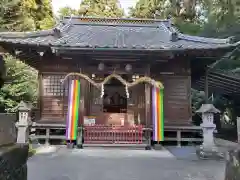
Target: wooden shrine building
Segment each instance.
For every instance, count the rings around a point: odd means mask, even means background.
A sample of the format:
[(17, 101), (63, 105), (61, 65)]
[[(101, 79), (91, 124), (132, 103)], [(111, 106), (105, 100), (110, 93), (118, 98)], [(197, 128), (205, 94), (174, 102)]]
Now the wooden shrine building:
[[(191, 126), (191, 87), (192, 81), (203, 75), (207, 66), (213, 63), (228, 52), (230, 52), (240, 43), (234, 42), (233, 38), (220, 39), (207, 38), (187, 35), (180, 32), (174, 27), (170, 20), (142, 19), (125, 19), (103, 18), (73, 17), (66, 17), (53, 29), (34, 32), (8, 32), (0, 33), (0, 46), (8, 52), (12, 54), (39, 71), (39, 100), (38, 107), (40, 116), (35, 120), (39, 123), (52, 123), (65, 124), (69, 88), (67, 83), (62, 83), (62, 79), (69, 73), (74, 72), (78, 72), (87, 76), (95, 82), (101, 82), (108, 76), (114, 73), (122, 77), (126, 82), (133, 82), (141, 77), (146, 76), (161, 82), (164, 86), (164, 122), (166, 126)], [(124, 125), (141, 124), (147, 127), (151, 127), (152, 123), (151, 106), (151, 85), (144, 83), (135, 86), (129, 89), (129, 98), (126, 98), (125, 87), (116, 79), (112, 79), (106, 83), (105, 90), (103, 98), (100, 98), (101, 91), (93, 86), (87, 79), (80, 78), (81, 84), (81, 99), (79, 113), (82, 123), (85, 117), (94, 117), (96, 124)], [(69, 79), (79, 78), (79, 77), (69, 76)]]

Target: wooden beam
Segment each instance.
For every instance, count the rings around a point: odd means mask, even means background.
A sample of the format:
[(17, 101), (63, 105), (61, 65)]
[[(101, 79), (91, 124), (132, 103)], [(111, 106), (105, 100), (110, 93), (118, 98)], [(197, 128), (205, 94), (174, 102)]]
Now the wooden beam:
[[(214, 91), (218, 91), (216, 92), (220, 91), (224, 92), (223, 91), (231, 94), (235, 94), (237, 92), (234, 92), (228, 89), (226, 89), (226, 87), (215, 85), (217, 84), (209, 84), (209, 89), (212, 90), (214, 89)], [(196, 82), (195, 85), (197, 85), (202, 89), (204, 90), (205, 85), (204, 82), (200, 81)]]
[[(240, 91), (235, 91), (230, 88), (228, 87), (230, 86), (224, 86), (223, 84), (210, 82), (209, 83), (208, 85), (210, 85), (208, 86), (213, 85), (220, 88), (220, 87), (225, 89), (229, 91), (229, 92), (236, 93)], [(197, 81), (199, 82), (203, 84), (204, 84), (203, 81)]]
[[(218, 87), (215, 87), (211, 85), (209, 87), (209, 92), (211, 93), (215, 93), (225, 95), (234, 94), (231, 92), (229, 92), (224, 89), (224, 90)], [(194, 88), (200, 90), (204, 90), (204, 84), (200, 84), (199, 83), (195, 84), (199, 87)]]
[[(151, 125), (150, 120), (151, 122), (151, 111), (150, 113), (151, 107), (150, 108), (151, 104), (150, 105), (151, 98), (151, 85), (150, 85), (146, 83), (145, 84), (145, 115), (146, 127), (150, 127)], [(145, 75), (149, 77), (150, 75), (150, 65), (149, 63), (146, 67), (145, 71)]]
[(42, 116), (43, 104), (43, 98), (42, 100), (43, 95), (44, 91), (43, 93), (44, 89), (43, 84), (42, 72), (38, 72), (38, 91), (39, 89), (38, 96), (38, 107), (40, 111), (39, 113), (40, 115), (39, 119), (40, 118), (41, 120)]
[(209, 86), (208, 81), (208, 73), (209, 75), (208, 70), (206, 70), (205, 75), (205, 79), (204, 83), (205, 85), (204, 92), (205, 90), (205, 103), (208, 104), (208, 99), (209, 95), (208, 86)]
[(215, 71), (214, 71), (212, 72), (211, 73), (211, 74), (221, 77), (233, 80), (234, 81), (238, 80), (237, 81), (239, 82), (240, 80), (240, 76), (239, 78), (236, 76), (232, 76), (225, 73), (225, 75), (223, 71), (223, 73), (219, 73)]
[[(240, 91), (240, 84), (236, 84), (225, 81), (217, 80), (214, 78), (212, 78), (208, 77), (208, 83), (211, 84), (209, 83), (214, 84), (218, 84), (222, 86), (224, 86), (230, 89), (232, 89), (236, 91)], [(202, 78), (201, 77), (199, 81), (204, 81), (206, 80)]]

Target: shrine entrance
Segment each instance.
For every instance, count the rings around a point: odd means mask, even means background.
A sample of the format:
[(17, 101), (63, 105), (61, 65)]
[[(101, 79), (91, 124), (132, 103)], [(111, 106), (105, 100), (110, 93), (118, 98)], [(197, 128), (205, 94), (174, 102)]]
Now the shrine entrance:
[[(125, 87), (120, 81), (114, 78), (111, 79), (111, 80), (107, 82), (104, 86), (104, 93), (102, 101), (102, 108), (103, 112), (102, 112), (104, 117), (107, 120), (105, 124), (108, 125), (125, 125), (127, 120), (127, 99)], [(128, 80), (126, 75), (123, 79)], [(109, 75), (103, 75), (106, 77)]]
[[(90, 83), (92, 87), (100, 92), (96, 94), (98, 101), (95, 101), (95, 97), (90, 99), (85, 96), (81, 96), (87, 100), (94, 99), (94, 104), (90, 104), (91, 109), (97, 107), (101, 107), (93, 115), (93, 111), (89, 111), (89, 115), (86, 120), (84, 118), (83, 125), (84, 129), (83, 134), (84, 144), (93, 144), (97, 145), (102, 144), (111, 144), (115, 145), (117, 144), (144, 145), (145, 141), (149, 144), (150, 136), (144, 138), (144, 122), (141, 121), (145, 115), (140, 113), (145, 112), (146, 108), (144, 101), (145, 101), (145, 87), (144, 83), (147, 83), (159, 89), (163, 88), (162, 84), (146, 76), (142, 77), (136, 76), (135, 80), (132, 76), (120, 74), (120, 75), (113, 73), (109, 75), (107, 74), (102, 77), (102, 78), (94, 75), (91, 79), (87, 75), (79, 73), (70, 73), (63, 79), (63, 83), (69, 76), (78, 76), (83, 79), (84, 79)], [(85, 91), (85, 95), (93, 91)], [(82, 83), (82, 87), (84, 87), (84, 83)], [(135, 115), (138, 114), (137, 118)], [(139, 122), (139, 117), (140, 115), (140, 120)]]
[[(123, 84), (118, 80), (113, 78), (106, 84), (105, 84), (103, 100), (103, 112), (112, 113), (126, 113), (127, 111), (127, 100), (125, 88)], [(109, 75), (105, 75), (106, 78)]]

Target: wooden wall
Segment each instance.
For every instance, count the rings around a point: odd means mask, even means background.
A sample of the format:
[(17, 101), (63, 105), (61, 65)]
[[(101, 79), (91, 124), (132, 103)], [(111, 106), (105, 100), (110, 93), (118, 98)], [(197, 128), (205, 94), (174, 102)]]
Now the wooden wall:
[(190, 102), (191, 97), (190, 86), (191, 80), (189, 76), (176, 76), (166, 75), (161, 77), (161, 79), (164, 84), (164, 105), (165, 123), (168, 124), (172, 124), (177, 125), (186, 124), (190, 123), (191, 115), (191, 100)]
[(151, 76), (155, 79), (161, 81), (164, 85), (164, 108), (165, 120), (165, 124), (174, 125), (185, 125), (191, 123), (191, 75), (189, 62), (185, 60), (176, 59), (164, 64), (160, 65), (157, 64), (151, 68)]

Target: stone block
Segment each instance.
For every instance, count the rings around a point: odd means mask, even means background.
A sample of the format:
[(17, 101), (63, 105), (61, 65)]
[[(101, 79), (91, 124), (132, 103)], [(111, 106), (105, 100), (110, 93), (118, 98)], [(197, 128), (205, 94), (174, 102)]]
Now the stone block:
[(207, 148), (202, 147), (204, 146), (200, 146), (196, 148), (196, 155), (199, 156), (197, 157), (201, 159), (216, 160), (224, 160), (224, 152), (219, 151), (217, 147)]
[(0, 146), (2, 146), (15, 143), (16, 141), (17, 135), (16, 126), (15, 128), (16, 115), (14, 114), (10, 114), (0, 113)]
[(163, 148), (161, 144), (154, 144), (154, 149), (157, 150), (163, 150)]
[(226, 163), (225, 176), (225, 180), (239, 180), (240, 178), (240, 146), (239, 148), (232, 150), (228, 151), (226, 154)]
[(28, 144), (14, 144), (16, 145), (8, 146), (7, 146), (0, 148), (0, 180), (27, 180), (27, 166), (28, 152), (29, 148)]

